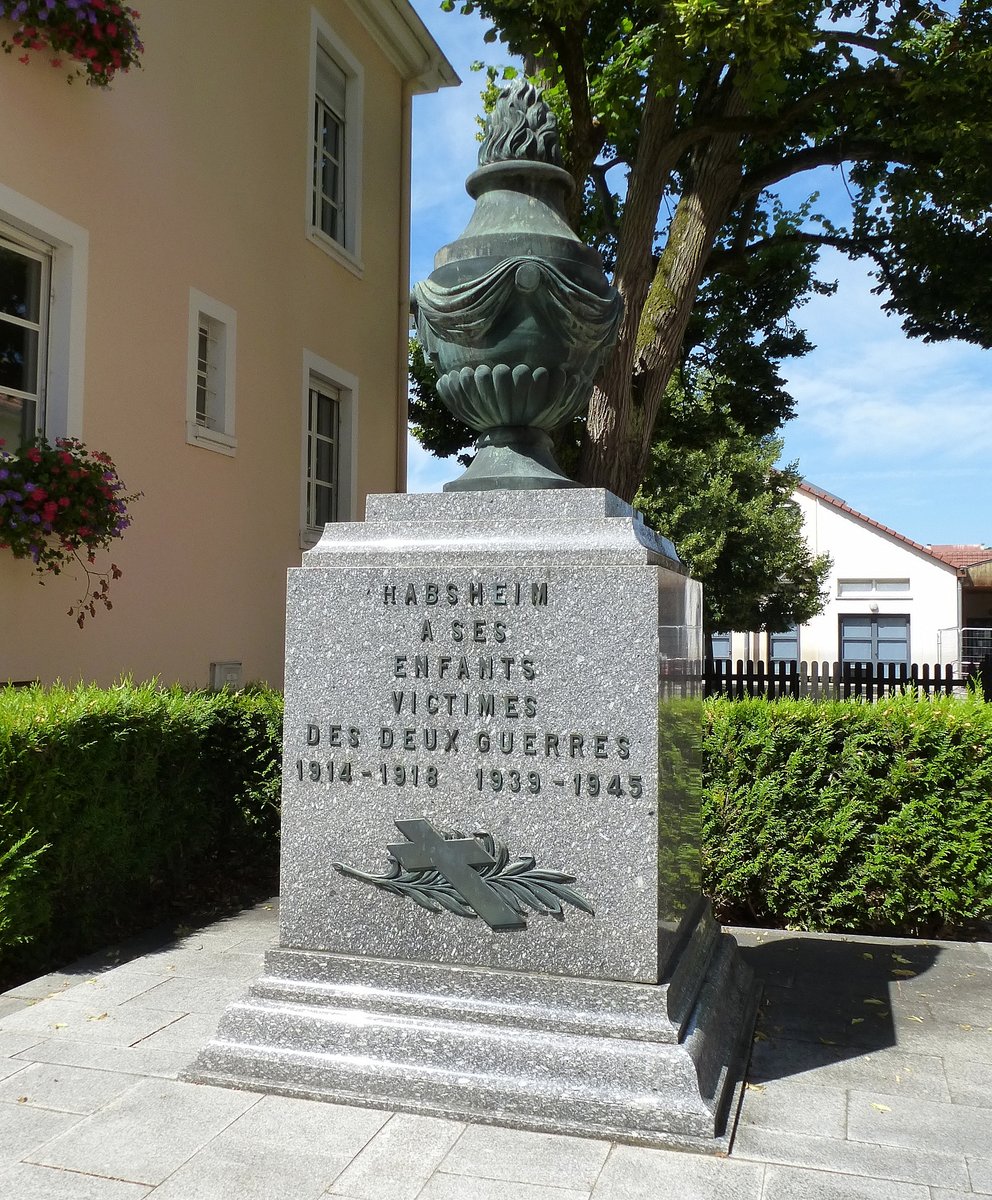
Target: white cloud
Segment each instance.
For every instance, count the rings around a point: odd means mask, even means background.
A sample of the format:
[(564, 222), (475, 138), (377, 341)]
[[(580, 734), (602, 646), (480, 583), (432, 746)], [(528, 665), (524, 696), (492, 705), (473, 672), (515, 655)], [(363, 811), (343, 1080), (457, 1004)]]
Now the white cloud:
[(797, 315), (818, 347), (812, 354), (785, 366), (789, 386), (797, 402), (797, 419), (785, 431), (790, 454), (801, 444), (804, 469), (813, 477), (819, 462), (839, 457), (851, 462), (881, 457), (887, 466), (897, 454), (905, 468), (959, 467), (986, 459), (992, 451), (992, 426), (987, 417), (992, 401), (988, 353), (957, 342), (927, 343), (904, 335), (897, 321), (880, 312), (880, 298), (870, 294), (871, 283), (862, 265), (835, 260), (827, 263), (827, 272), (839, 276), (841, 286), (834, 297), (816, 299)]

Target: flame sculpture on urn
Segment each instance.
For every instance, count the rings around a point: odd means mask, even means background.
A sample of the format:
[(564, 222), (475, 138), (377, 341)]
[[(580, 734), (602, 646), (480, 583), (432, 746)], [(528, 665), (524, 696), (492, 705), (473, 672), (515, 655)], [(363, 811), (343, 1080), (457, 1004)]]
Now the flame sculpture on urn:
[(478, 433), (476, 457), (467, 471), (444, 490), (536, 489), (577, 487), (555, 463), (551, 433), (586, 411), (596, 372), (614, 345), (623, 302), (606, 279), (599, 254), (578, 239), (566, 221), (564, 202), (576, 183), (561, 164), (555, 117), (532, 85), (520, 80), (503, 89), (487, 122), (477, 169), (467, 179), (466, 188), (477, 204), (463, 235), (436, 253), (434, 273), (414, 287), (412, 298), (420, 340), (438, 375), (437, 392), (451, 412)]

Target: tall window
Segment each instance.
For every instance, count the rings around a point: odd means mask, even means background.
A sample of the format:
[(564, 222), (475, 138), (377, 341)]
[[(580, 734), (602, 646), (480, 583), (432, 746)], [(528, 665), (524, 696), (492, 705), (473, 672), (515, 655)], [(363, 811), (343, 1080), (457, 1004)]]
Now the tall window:
[(235, 391), (236, 315), (234, 310), (194, 289), (190, 289), (189, 328), (188, 332), (187, 443), (229, 455), (235, 455), (236, 443), (234, 433)]
[(52, 255), (50, 250), (39, 243), (11, 236), (0, 226), (0, 435), (9, 451), (45, 429), (45, 388), (47, 369), (47, 339)]
[(852, 614), (839, 617), (840, 649), (842, 662), (881, 664), (894, 663), (909, 663), (909, 640), (910, 618), (904, 615)]
[(222, 427), (222, 417), (218, 412), (218, 381), (219, 367), (218, 363), (220, 344), (223, 334), (219, 323), (200, 313), (198, 324), (195, 396), (195, 417), (197, 425), (210, 429)]
[(341, 245), (346, 245), (345, 197), (346, 163), (345, 159), (347, 78), (345, 74), (324, 48), (318, 44), (316, 51), (316, 80), (314, 102), (313, 190), (311, 219), (313, 226)]
[(786, 631), (769, 634), (769, 662), (776, 663), (782, 661), (790, 662), (799, 660), (799, 629), (795, 625)]
[(302, 549), (310, 549), (317, 543), (327, 523), (355, 519), (357, 498), (355, 492), (359, 379), (347, 370), (304, 348), (301, 399), (300, 542)]
[(310, 95), (307, 215), (307, 230), (309, 239), (360, 277), (363, 272), (360, 256), (364, 71), (361, 64), (316, 11), (311, 9), (311, 68), (312, 90)]
[(312, 529), (322, 529), (324, 525), (338, 519), (340, 502), (341, 394), (339, 389), (327, 383), (313, 383), (309, 390), (307, 446), (307, 493), (306, 526)]
[(715, 660), (724, 660), (729, 661), (731, 657), (732, 644), (731, 640), (732, 636), (730, 632), (713, 632), (710, 636), (710, 649), (711, 657)]

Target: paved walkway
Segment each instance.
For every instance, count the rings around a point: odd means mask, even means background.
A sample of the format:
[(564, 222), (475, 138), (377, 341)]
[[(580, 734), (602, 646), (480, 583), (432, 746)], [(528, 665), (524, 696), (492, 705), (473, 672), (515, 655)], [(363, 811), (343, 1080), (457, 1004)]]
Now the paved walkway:
[(175, 1077), (213, 1032), (221, 1009), (259, 972), (262, 951), (275, 934), (275, 902), (182, 936), (118, 964), (96, 957), (0, 996), (0, 1197), (20, 1200), (310, 1200), (326, 1194), (339, 1200), (954, 1200), (992, 1193), (992, 945), (914, 942), (735, 930), (766, 989), (741, 1115), (729, 1158), (661, 1151), (180, 1083)]

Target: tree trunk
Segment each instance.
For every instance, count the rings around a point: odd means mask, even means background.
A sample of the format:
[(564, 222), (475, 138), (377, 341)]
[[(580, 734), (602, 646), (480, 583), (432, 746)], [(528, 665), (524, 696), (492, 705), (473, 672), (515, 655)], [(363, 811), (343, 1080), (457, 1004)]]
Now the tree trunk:
[[(740, 137), (732, 134), (710, 138), (693, 153), (688, 177), (654, 275), (650, 278), (650, 238), (629, 238), (626, 213), (619, 237), (616, 284), (624, 299), (625, 311), (616, 350), (600, 375), (592, 400), (581, 452), (579, 478), (585, 485), (605, 487), (631, 502), (644, 476), (649, 457), (658, 410), (670, 378), (680, 362), (684, 338), (706, 259), (738, 196), (741, 180)], [(650, 216), (652, 235), (663, 193), (663, 184)], [(741, 107), (736, 97), (731, 97), (724, 114), (731, 115)], [(643, 131), (640, 150), (645, 149)]]

